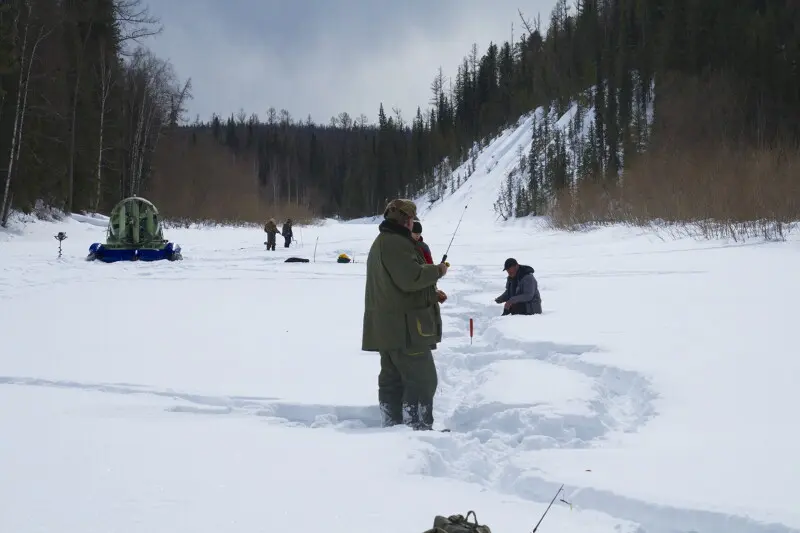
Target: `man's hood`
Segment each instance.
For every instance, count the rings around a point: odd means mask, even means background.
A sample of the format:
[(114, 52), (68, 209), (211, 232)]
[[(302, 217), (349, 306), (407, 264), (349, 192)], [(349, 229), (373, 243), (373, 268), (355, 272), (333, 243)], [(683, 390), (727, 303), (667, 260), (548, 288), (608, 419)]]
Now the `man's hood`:
[(518, 278), (520, 278), (526, 275), (533, 274), (535, 269), (530, 266), (526, 265), (520, 265), (516, 276)]
[(380, 223), (379, 228), (379, 232), (393, 233), (405, 236), (413, 241), (410, 230), (406, 227), (390, 219), (385, 219)]

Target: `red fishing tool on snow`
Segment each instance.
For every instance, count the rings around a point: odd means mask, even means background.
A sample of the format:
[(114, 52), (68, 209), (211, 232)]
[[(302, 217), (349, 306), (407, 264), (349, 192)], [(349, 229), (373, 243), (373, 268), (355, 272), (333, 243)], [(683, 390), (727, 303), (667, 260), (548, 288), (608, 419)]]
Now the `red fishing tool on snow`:
[(472, 345), (473, 340), (474, 328), (474, 323), (472, 318), (470, 318), (469, 321), (469, 326), (470, 344)]

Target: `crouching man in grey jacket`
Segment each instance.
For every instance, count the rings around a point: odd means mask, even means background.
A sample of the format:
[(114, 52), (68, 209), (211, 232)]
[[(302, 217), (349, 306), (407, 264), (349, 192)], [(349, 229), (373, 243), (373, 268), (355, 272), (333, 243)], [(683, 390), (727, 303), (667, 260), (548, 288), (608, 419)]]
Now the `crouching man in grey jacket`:
[(542, 313), (541, 298), (538, 287), (538, 283), (533, 274), (535, 269), (526, 265), (519, 265), (515, 258), (510, 258), (505, 261), (504, 268), (508, 275), (505, 292), (495, 299), (495, 303), (504, 303), (504, 309), (502, 315), (529, 315)]

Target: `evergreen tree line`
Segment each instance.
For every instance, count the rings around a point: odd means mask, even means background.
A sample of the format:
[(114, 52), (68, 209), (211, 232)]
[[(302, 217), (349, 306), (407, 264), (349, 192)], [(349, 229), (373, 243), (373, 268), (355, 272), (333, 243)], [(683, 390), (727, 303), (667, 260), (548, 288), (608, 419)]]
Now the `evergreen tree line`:
[(12, 207), (28, 211), (38, 204), (60, 208), (67, 212), (107, 211), (122, 197), (142, 193), (151, 174), (153, 157), (164, 134), (183, 120), (184, 104), (190, 96), (190, 83), (177, 80), (171, 65), (138, 44), (144, 38), (162, 31), (158, 22), (138, 0), (8, 0), (0, 4), (0, 219), (5, 227)]
[[(718, 113), (705, 123), (692, 126), (706, 141), (759, 144), (798, 139), (799, 119), (800, 7), (792, 1), (598, 0), (558, 1), (551, 13), (546, 33), (520, 13), (523, 28), (517, 40), (491, 45), (481, 56), (474, 44), (450, 81), (440, 69), (431, 83), (431, 101), (427, 109), (417, 108), (408, 120), (395, 108), (389, 117), (381, 104), (377, 125), (342, 113), (325, 125), (293, 120), (287, 111), (268, 110), (266, 120), (243, 112), (225, 119), (215, 115), (207, 125), (197, 121), (183, 132), (196, 143), (198, 135), (210, 135), (234, 153), (252, 158), (252, 172), (269, 203), (289, 202), (328, 215), (357, 216), (378, 213), (388, 198), (426, 193), (433, 202), (462, 184), (475, 170), (475, 157), (479, 149), (521, 116), (541, 107), (533, 119), (533, 141), (514, 172), (498, 202), (498, 210), (504, 217), (543, 213), (561, 191), (574, 185), (576, 179), (618, 182), (626, 156), (630, 160), (652, 142), (675, 143), (682, 135), (655, 135), (674, 114), (694, 112), (675, 105), (686, 91), (705, 91), (706, 103), (723, 97), (701, 81), (721, 77), (730, 113)], [(566, 128), (555, 123), (573, 105)]]
[[(691, 218), (756, 218), (779, 211), (787, 218), (799, 216), (800, 210), (777, 198), (798, 188), (787, 176), (797, 158), (800, 135), (800, 66), (800, 4), (793, 2), (654, 0), (589, 0), (577, 2), (572, 12), (563, 0), (554, 8), (546, 43), (559, 42), (548, 59), (556, 73), (577, 76), (578, 84), (549, 95), (531, 121), (532, 143), (506, 178), (494, 208), (502, 218), (546, 213), (557, 199), (562, 203), (560, 216), (583, 221), (662, 218), (685, 221)], [(743, 188), (746, 181), (758, 181), (761, 189), (780, 188), (772, 200), (758, 204), (745, 198), (755, 190)], [(694, 204), (691, 209), (678, 209), (678, 204), (688, 205), (687, 198)], [(730, 152), (743, 153), (734, 160)], [(728, 197), (718, 200), (724, 189)], [(627, 169), (622, 180), (623, 161)], [(727, 180), (714, 174), (728, 174)]]
[[(502, 44), (492, 43), (481, 55), (474, 44), (449, 80), (440, 68), (431, 82), (431, 101), (408, 115), (380, 104), (377, 124), (344, 112), (324, 124), (294, 118), (285, 110), (270, 109), (262, 116), (242, 110), (233, 116), (180, 125), (189, 86), (178, 83), (167, 64), (140, 50), (138, 58), (122, 56), (119, 11), (134, 0), (87, 0), (62, 3), (51, 0), (17, 0), (0, 13), (0, 25), (14, 29), (0, 46), (0, 75), (3, 91), (0, 124), (0, 154), (10, 153), (14, 168), (5, 175), (15, 207), (25, 207), (40, 199), (74, 210), (100, 208), (132, 192), (152, 195), (165, 214), (197, 218), (257, 219), (293, 208), (327, 216), (355, 217), (380, 212), (388, 198), (423, 194), (433, 202), (461, 185), (476, 169), (476, 155), (492, 138), (527, 114), (533, 136), (497, 204), (503, 217), (545, 212), (562, 191), (575, 187), (576, 180), (619, 185), (623, 164), (628, 168), (642, 150), (707, 142), (759, 147), (796, 142), (800, 134), (800, 27), (800, 5), (788, 0), (559, 0), (550, 15), (547, 31), (521, 14), (520, 35)], [(111, 84), (103, 84), (100, 55), (110, 59)], [(21, 138), (14, 125), (18, 109), (26, 112)]]
[[(595, 88), (579, 93), (566, 109), (556, 101), (539, 108), (526, 119), (531, 123), (525, 128), (531, 139), (526, 149), (518, 145), (515, 163), (507, 173), (494, 206), (496, 213), (505, 220), (514, 217), (549, 214), (555, 199), (580, 187), (585, 183), (607, 182), (611, 185), (618, 185), (625, 157), (632, 157), (646, 149), (650, 141), (653, 109), (653, 84), (647, 85), (635, 72), (630, 73), (632, 96), (630, 111), (625, 123), (618, 122), (618, 131), (625, 132), (622, 142), (606, 145), (601, 139), (603, 118), (595, 113)], [(609, 167), (615, 171), (610, 174)]]

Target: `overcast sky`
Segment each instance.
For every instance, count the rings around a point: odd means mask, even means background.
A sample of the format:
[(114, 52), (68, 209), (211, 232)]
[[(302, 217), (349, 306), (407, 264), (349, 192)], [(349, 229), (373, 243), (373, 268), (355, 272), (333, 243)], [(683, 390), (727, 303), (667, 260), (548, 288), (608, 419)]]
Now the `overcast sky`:
[(401, 108), (404, 118), (411, 119), (418, 105), (426, 109), (430, 95), (430, 86), (439, 66), (443, 67), (445, 76), (453, 77), (462, 58), (467, 55), (474, 41), (482, 55), (490, 41), (501, 42), (510, 39), (513, 25), (515, 41), (522, 34), (518, 8), (531, 20), (540, 12), (544, 25), (556, 1), (552, 0), (149, 0), (150, 11), (161, 19), (164, 32), (144, 43), (161, 58), (170, 60), (181, 79), (192, 78), (194, 99), (187, 104), (192, 121), (197, 113), (205, 121), (215, 112), (226, 117), (242, 108), (249, 114), (255, 112), (263, 119), (269, 106), (288, 109), (296, 120), (310, 115), (316, 123), (327, 123), (332, 116), (346, 110), (354, 118), (362, 113), (375, 122), (380, 102), (389, 114), (394, 106)]

